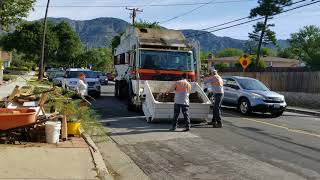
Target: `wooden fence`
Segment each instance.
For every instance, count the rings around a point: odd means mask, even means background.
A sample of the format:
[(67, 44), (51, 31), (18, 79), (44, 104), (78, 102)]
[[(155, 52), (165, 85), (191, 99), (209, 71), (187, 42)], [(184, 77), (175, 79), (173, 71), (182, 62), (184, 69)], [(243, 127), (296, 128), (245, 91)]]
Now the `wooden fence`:
[(278, 72), (272, 71), (274, 72), (220, 72), (219, 74), (223, 76), (242, 76), (251, 77), (257, 79), (261, 81), (268, 86), (271, 90), (276, 91), (296, 92), (313, 93), (320, 94), (320, 71), (316, 71), (294, 72), (288, 72), (282, 71)]

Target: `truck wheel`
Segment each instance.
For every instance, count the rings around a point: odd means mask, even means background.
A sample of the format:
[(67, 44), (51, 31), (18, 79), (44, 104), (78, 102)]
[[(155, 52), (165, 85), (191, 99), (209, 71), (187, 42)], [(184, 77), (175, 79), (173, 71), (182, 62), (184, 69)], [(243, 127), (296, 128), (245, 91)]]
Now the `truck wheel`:
[(119, 85), (118, 81), (115, 82), (114, 95), (115, 97), (119, 97)]

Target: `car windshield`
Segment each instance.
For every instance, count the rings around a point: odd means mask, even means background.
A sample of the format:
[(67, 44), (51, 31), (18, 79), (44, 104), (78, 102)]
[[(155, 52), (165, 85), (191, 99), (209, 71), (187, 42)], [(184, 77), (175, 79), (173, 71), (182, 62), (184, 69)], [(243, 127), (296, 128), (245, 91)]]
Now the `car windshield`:
[(54, 75), (55, 78), (59, 77), (63, 77), (64, 76), (64, 72), (60, 71), (62, 72), (55, 72)]
[(84, 73), (87, 79), (88, 78), (97, 78), (97, 73), (96, 73), (92, 71), (67, 71), (67, 77), (70, 78), (79, 78), (80, 73)]
[(162, 51), (146, 50), (142, 50), (141, 53), (141, 68), (149, 69), (170, 70), (177, 70), (190, 71), (194, 70), (193, 59), (192, 53), (188, 52), (182, 52)]
[(250, 90), (266, 91), (270, 91), (269, 90), (264, 84), (257, 80), (253, 79), (238, 79), (238, 81), (240, 85), (243, 89)]

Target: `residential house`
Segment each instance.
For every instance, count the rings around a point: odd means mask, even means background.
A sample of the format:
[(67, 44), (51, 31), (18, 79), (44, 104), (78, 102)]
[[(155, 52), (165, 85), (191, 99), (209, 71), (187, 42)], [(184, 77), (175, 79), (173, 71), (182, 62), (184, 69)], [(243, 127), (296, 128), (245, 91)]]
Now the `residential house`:
[[(295, 59), (291, 59), (276, 57), (267, 56), (265, 57), (260, 58), (263, 59), (267, 66), (268, 67), (299, 67), (301, 63), (297, 60)], [(209, 68), (219, 63), (223, 63), (227, 64), (228, 67), (235, 67), (236, 64), (239, 63), (239, 58), (238, 56), (235, 56), (231, 57), (227, 57), (215, 58), (209, 57), (208, 60), (208, 68)]]
[(3, 62), (3, 66), (4, 68), (9, 67), (10, 67), (12, 58), (12, 56), (11, 52), (4, 51), (0, 49), (0, 60), (4, 61)]

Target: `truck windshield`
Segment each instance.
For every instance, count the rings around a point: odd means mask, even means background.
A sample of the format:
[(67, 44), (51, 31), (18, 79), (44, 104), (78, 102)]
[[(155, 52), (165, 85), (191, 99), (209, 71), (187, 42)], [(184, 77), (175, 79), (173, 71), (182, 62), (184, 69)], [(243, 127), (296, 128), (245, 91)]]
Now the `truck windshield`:
[(150, 69), (169, 70), (177, 70), (190, 71), (194, 70), (193, 57), (191, 53), (187, 52), (182, 52), (162, 51), (146, 50), (142, 50), (141, 53), (141, 63), (140, 68)]

